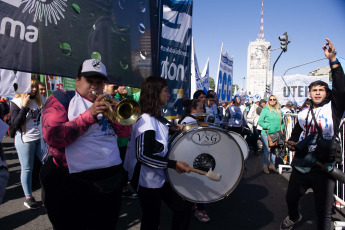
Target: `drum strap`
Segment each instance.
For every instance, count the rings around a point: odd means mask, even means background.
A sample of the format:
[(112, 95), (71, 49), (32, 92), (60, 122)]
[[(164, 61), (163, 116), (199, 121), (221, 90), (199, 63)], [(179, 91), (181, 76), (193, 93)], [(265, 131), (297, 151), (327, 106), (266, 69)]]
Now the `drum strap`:
[(162, 116), (161, 116), (156, 119), (162, 123), (162, 124), (172, 126), (176, 128), (178, 128), (178, 126), (172, 122), (171, 122)]

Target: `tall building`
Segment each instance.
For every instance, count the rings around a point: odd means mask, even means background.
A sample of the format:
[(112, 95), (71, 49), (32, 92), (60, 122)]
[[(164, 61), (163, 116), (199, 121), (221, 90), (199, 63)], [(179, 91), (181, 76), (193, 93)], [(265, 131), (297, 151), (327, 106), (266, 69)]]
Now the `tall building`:
[(246, 86), (247, 94), (252, 95), (259, 94), (263, 98), (265, 94), (266, 88), (266, 81), (267, 85), (271, 85), (272, 79), (272, 71), (268, 68), (270, 68), (270, 42), (266, 41), (264, 37), (263, 20), (263, 3), (262, 1), (261, 18), (261, 22), (260, 33), (258, 37), (255, 41), (249, 43), (247, 57), (247, 77)]

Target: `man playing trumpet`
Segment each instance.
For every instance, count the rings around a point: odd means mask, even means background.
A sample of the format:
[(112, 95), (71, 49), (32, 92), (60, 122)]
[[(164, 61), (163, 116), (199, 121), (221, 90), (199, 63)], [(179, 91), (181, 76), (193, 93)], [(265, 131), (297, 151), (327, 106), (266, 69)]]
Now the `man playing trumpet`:
[[(105, 65), (97, 59), (88, 59), (80, 66), (76, 80), (76, 94), (71, 98), (67, 108), (60, 96), (52, 95), (47, 101), (43, 111), (43, 136), (49, 147), (49, 151), (51, 156), (41, 169), (42, 195), (44, 205), (47, 210), (48, 216), (53, 225), (54, 229), (115, 229), (121, 205), (121, 195), (122, 189), (121, 178), (122, 166), (116, 138), (130, 136), (131, 126), (123, 126), (116, 122), (112, 122), (107, 119), (103, 115), (109, 108), (102, 99), (106, 96), (102, 94), (105, 80), (108, 80)], [(64, 91), (65, 101), (70, 99)]]

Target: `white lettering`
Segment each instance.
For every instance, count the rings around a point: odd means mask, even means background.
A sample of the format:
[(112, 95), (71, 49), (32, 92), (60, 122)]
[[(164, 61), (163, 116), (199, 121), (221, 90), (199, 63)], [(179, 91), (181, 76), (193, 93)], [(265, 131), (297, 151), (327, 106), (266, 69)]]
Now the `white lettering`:
[(20, 34), (19, 33), (19, 38), (23, 41), (25, 37), (25, 40), (31, 43), (36, 42), (38, 38), (38, 29), (30, 24), (27, 28), (28, 31), (26, 33), (25, 26), (22, 22), (18, 21), (14, 21), (13, 19), (6, 17), (5, 17), (1, 20), (0, 29), (0, 34), (4, 35), (6, 30), (6, 26), (8, 22), (9, 23), (11, 27), (9, 36), (14, 38), (16, 34), (17, 29), (16, 31), (17, 26), (19, 26)]
[[(168, 57), (166, 57), (166, 60), (162, 61), (161, 65), (162, 65), (161, 77), (165, 79), (174, 80), (179, 81), (179, 76), (180, 78), (180, 80), (183, 81), (185, 76), (184, 66), (181, 64), (178, 65), (178, 66), (174, 63), (172, 63), (168, 62)], [(173, 61), (175, 61), (174, 59)]]

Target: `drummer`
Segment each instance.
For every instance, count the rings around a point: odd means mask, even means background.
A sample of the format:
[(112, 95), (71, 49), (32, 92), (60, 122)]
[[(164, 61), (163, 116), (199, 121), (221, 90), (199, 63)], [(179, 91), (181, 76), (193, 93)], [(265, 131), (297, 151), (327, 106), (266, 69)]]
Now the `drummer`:
[[(182, 105), (184, 106), (184, 113), (183, 117), (179, 120), (178, 124), (188, 124), (195, 123), (197, 122), (197, 118), (193, 116), (193, 114), (202, 113), (203, 113), (203, 104), (200, 100), (196, 99), (190, 100), (186, 99), (188, 100), (184, 100)], [(201, 203), (197, 203), (199, 204), (194, 204), (193, 209), (195, 210), (195, 214), (194, 214), (197, 219), (202, 222), (209, 222), (210, 220), (210, 216), (209, 218), (208, 214), (205, 209), (205, 205)]]
[(167, 156), (168, 150), (168, 137), (169, 129), (167, 125), (168, 121), (161, 116), (161, 106), (166, 105), (170, 96), (166, 80), (160, 77), (149, 77), (143, 82), (139, 103), (141, 107), (142, 114), (138, 121), (133, 125), (131, 138), (125, 160), (124, 167), (128, 172), (130, 180), (133, 186), (137, 191), (141, 206), (142, 211), (141, 226), (140, 230), (159, 230), (160, 212), (161, 203), (162, 199), (172, 210), (173, 214), (171, 229), (181, 230), (188, 229), (190, 220), (190, 214), (192, 206), (191, 202), (183, 200), (173, 189), (167, 180), (166, 173), (167, 168), (173, 168), (179, 173), (190, 172), (187, 163), (180, 161), (175, 161), (169, 160)]

